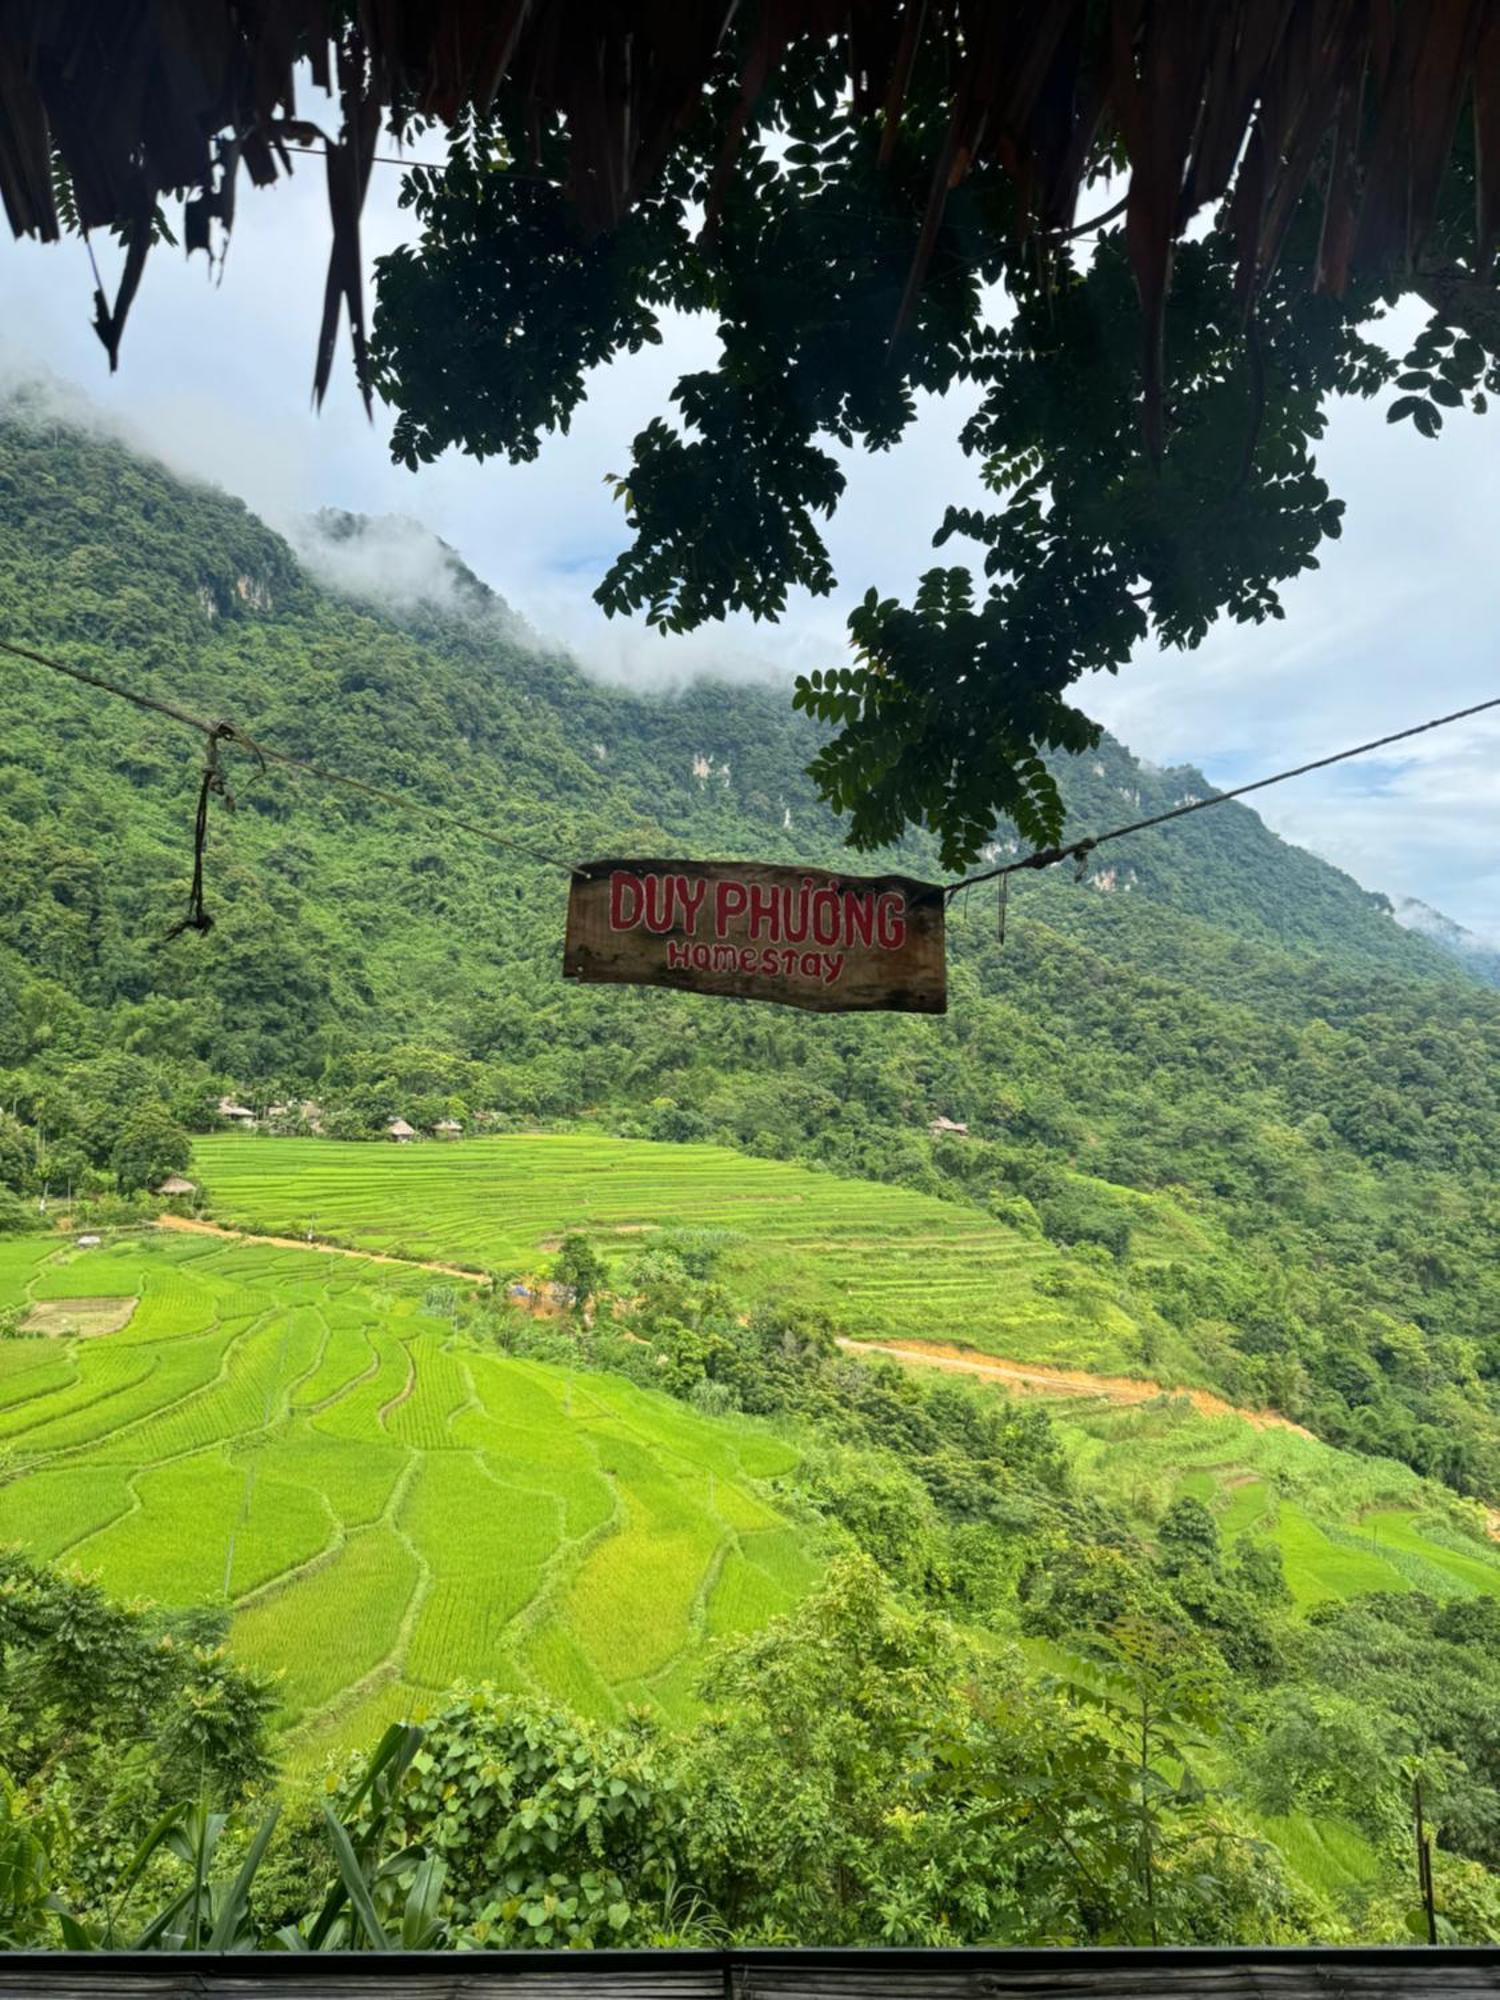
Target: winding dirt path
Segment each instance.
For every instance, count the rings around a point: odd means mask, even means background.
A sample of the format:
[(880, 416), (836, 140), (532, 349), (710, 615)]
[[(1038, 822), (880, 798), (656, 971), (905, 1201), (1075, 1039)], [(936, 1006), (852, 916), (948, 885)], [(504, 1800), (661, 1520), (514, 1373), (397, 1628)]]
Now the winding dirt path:
[(442, 1263), (402, 1257), (351, 1248), (317, 1240), (271, 1235), (231, 1228), (194, 1218), (162, 1214), (156, 1218), (156, 1228), (209, 1236), (229, 1241), (250, 1243), (351, 1258), (373, 1264), (420, 1270), (480, 1284), (489, 1282), (487, 1274)]
[(1258, 1429), (1283, 1429), (1311, 1439), (1316, 1434), (1277, 1413), (1243, 1409), (1208, 1391), (1195, 1388), (1171, 1389), (1147, 1379), (1098, 1375), (1037, 1364), (1023, 1365), (938, 1342), (908, 1341), (862, 1341), (841, 1337), (837, 1345), (849, 1353), (880, 1353), (908, 1363), (936, 1367), (1003, 1382), (1021, 1393), (1090, 1397), (1121, 1405), (1141, 1404), (1165, 1395), (1187, 1398), (1198, 1413), (1210, 1416), (1232, 1415)]

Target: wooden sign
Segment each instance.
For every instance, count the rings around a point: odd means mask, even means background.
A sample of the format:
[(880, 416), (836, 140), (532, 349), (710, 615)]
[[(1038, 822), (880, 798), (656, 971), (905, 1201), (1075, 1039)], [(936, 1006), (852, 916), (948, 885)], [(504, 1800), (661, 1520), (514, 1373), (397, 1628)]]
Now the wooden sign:
[(940, 1013), (947, 1011), (943, 890), (902, 876), (847, 877), (820, 870), (734, 862), (606, 860), (590, 863), (571, 885), (563, 971), (566, 977), (586, 982), (658, 985), (705, 993), (775, 1002), (817, 1011), (883, 1010)]

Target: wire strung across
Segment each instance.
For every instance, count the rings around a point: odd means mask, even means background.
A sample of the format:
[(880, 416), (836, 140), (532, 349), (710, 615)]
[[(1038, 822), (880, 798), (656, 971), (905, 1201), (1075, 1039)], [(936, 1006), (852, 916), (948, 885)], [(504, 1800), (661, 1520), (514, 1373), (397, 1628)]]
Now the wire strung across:
[[(406, 811), (419, 813), (504, 849), (520, 853), (543, 865), (556, 867), (585, 880), (588, 874), (580, 866), (421, 800), (315, 764), (253, 738), (235, 723), (222, 719), (210, 721), (172, 704), (2, 639), (0, 650), (169, 719), (202, 735), (209, 747), (200, 795), (196, 844), (200, 857), (209, 793), (225, 795), (217, 754), (219, 744), (233, 744), (254, 757), (262, 767), (272, 762), (320, 782), (358, 793)], [(180, 928), (207, 929), (207, 924), (195, 922), (191, 916)], [(201, 875), (194, 883), (201, 915)], [(210, 771), (219, 782), (209, 783)]]
[(1072, 858), (1084, 865), (1096, 847), (1240, 798), (1252, 793), (1452, 724), (1500, 706), (1498, 696), (1369, 741), (1107, 831), (1069, 843), (1036, 851), (1029, 855), (944, 886), (949, 898), (976, 885), (1028, 870), (1042, 870)]

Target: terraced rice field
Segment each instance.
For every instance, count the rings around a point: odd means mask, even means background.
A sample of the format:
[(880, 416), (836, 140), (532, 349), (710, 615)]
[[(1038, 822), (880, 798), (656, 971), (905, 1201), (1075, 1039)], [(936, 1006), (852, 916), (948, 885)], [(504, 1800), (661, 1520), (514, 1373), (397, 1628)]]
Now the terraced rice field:
[[(1065, 1257), (1050, 1246), (955, 1205), (707, 1146), (661, 1145), (578, 1134), (394, 1147), (267, 1140), (235, 1135), (200, 1143), (198, 1160), (220, 1219), (281, 1233), (306, 1228), (371, 1249), (404, 1252), (526, 1277), (543, 1270), (561, 1233), (578, 1228), (622, 1263), (652, 1230), (720, 1229), (742, 1239), (729, 1256), (730, 1278), (744, 1297), (783, 1296), (827, 1307), (854, 1337), (960, 1341), (1008, 1357), (1109, 1374), (1133, 1329), (1121, 1310), (1081, 1309)], [(1251, 1529), (1277, 1541), (1298, 1606), (1372, 1590), (1422, 1588), (1437, 1596), (1500, 1590), (1500, 1550), (1404, 1466), (1335, 1451), (1308, 1437), (1197, 1414), (1179, 1403), (1123, 1407), (1053, 1402), (1084, 1485), (1096, 1485), (1134, 1511), (1146, 1531), (1178, 1494), (1193, 1493), (1213, 1509), (1225, 1541)], [(1192, 1251), (1191, 1223), (1165, 1203), (1144, 1210), (1137, 1245), (1171, 1255)]]
[(754, 1625), (795, 1601), (818, 1573), (808, 1543), (777, 1511), (766, 1482), (795, 1462), (791, 1448), (748, 1422), (704, 1420), (680, 1404), (617, 1379), (509, 1359), (474, 1346), (423, 1309), (431, 1279), (355, 1260), (191, 1237), (155, 1237), (82, 1252), (37, 1239), (0, 1245), (0, 1308), (77, 1298), (135, 1301), (130, 1318), (112, 1334), (0, 1340), (0, 1539), (95, 1570), (114, 1593), (172, 1604), (225, 1603), (237, 1651), (282, 1675), (282, 1716), (294, 1762), (373, 1737), (384, 1718), (421, 1711), (435, 1692), (464, 1677), (546, 1692), (598, 1716), (644, 1700), (674, 1714), (691, 1707), (694, 1658), (710, 1636)]
[[(794, 1603), (820, 1569), (808, 1536), (779, 1511), (772, 1480), (795, 1463), (793, 1447), (746, 1420), (711, 1420), (617, 1378), (508, 1359), (468, 1341), (440, 1311), (454, 1280), (313, 1250), (161, 1234), (83, 1252), (39, 1238), (0, 1243), (0, 1309), (20, 1305), (35, 1337), (0, 1340), (0, 1538), (95, 1569), (115, 1593), (228, 1606), (237, 1650), (281, 1674), (282, 1721), (294, 1765), (369, 1741), (391, 1717), (420, 1713), (446, 1684), (471, 1677), (548, 1694), (601, 1717), (643, 1700), (674, 1716), (690, 1713), (700, 1649)], [(311, 1227), (346, 1241), (523, 1275), (545, 1270), (552, 1243), (575, 1226), (622, 1259), (650, 1230), (731, 1230), (731, 1281), (833, 1307), (844, 1326), (917, 1338), (968, 1339), (1010, 1354), (1082, 1364), (1070, 1303), (1035, 1284), (1057, 1253), (962, 1209), (707, 1148), (659, 1147), (578, 1137), (399, 1150), (237, 1139), (203, 1145), (199, 1163), (223, 1219), (278, 1234)], [(1173, 1498), (1192, 1493), (1213, 1510), (1225, 1541), (1250, 1532), (1276, 1540), (1299, 1608), (1376, 1589), (1500, 1595), (1500, 1555), (1471, 1514), (1402, 1467), (1167, 1400), (1121, 1407), (1073, 1400), (1051, 1404), (1082, 1487), (1121, 1501), (1147, 1533)], [(1310, 1857), (1333, 1874), (1363, 1866), (1357, 1847)]]
[[(1500, 1593), (1500, 1548), (1484, 1536), (1481, 1515), (1397, 1463), (1356, 1456), (1288, 1431), (1258, 1429), (1233, 1416), (1203, 1416), (1181, 1399), (1126, 1407), (1058, 1401), (1049, 1405), (1081, 1485), (1125, 1505), (1147, 1537), (1169, 1503), (1185, 1495), (1201, 1500), (1213, 1513), (1224, 1549), (1245, 1533), (1264, 1536), (1277, 1543), (1296, 1610), (1367, 1593), (1420, 1589), (1436, 1599)], [(1388, 1865), (1357, 1826), (1339, 1818), (1302, 1812), (1289, 1816), (1261, 1815), (1246, 1807), (1253, 1824), (1280, 1851), (1294, 1876), (1335, 1899), (1377, 1886)], [(1036, 1668), (1060, 1678), (1087, 1677), (1092, 1670), (1063, 1644), (1027, 1638), (1022, 1646)], [(1198, 1756), (1199, 1770), (1212, 1779), (1217, 1751), (1209, 1745)]]
[(1063, 1299), (1046, 1287), (1073, 1268), (1065, 1255), (1046, 1242), (953, 1203), (705, 1145), (671, 1145), (579, 1134), (393, 1146), (230, 1136), (199, 1141), (194, 1158), (218, 1222), (296, 1238), (310, 1230), (334, 1242), (520, 1278), (545, 1272), (560, 1235), (576, 1229), (621, 1263), (650, 1231), (683, 1229), (724, 1230), (743, 1240), (727, 1256), (725, 1274), (744, 1296), (823, 1306), (857, 1339), (902, 1336), (961, 1342), (1003, 1356), (1120, 1373), (1130, 1366), (1136, 1325), (1091, 1278)]
[(1478, 1511), (1433, 1488), (1400, 1463), (1352, 1455), (1292, 1432), (1256, 1429), (1234, 1417), (1204, 1418), (1180, 1402), (1121, 1408), (1052, 1405), (1081, 1481), (1130, 1507), (1147, 1531), (1172, 1499), (1189, 1494), (1210, 1507), (1225, 1545), (1247, 1531), (1264, 1535), (1279, 1545), (1289, 1588), (1299, 1609), (1371, 1592), (1419, 1589), (1436, 1598), (1500, 1593), (1500, 1549), (1483, 1532)]

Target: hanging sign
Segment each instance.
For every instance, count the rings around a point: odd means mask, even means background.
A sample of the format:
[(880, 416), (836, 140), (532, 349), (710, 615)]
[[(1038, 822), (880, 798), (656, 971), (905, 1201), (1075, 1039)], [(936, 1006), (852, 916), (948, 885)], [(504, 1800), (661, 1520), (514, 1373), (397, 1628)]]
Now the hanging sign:
[(709, 994), (770, 1001), (817, 1011), (881, 1010), (938, 1013), (946, 1012), (944, 901), (942, 889), (901, 876), (855, 878), (814, 869), (731, 862), (608, 860), (591, 863), (571, 884), (563, 970), (566, 977), (585, 982), (667, 986)]

